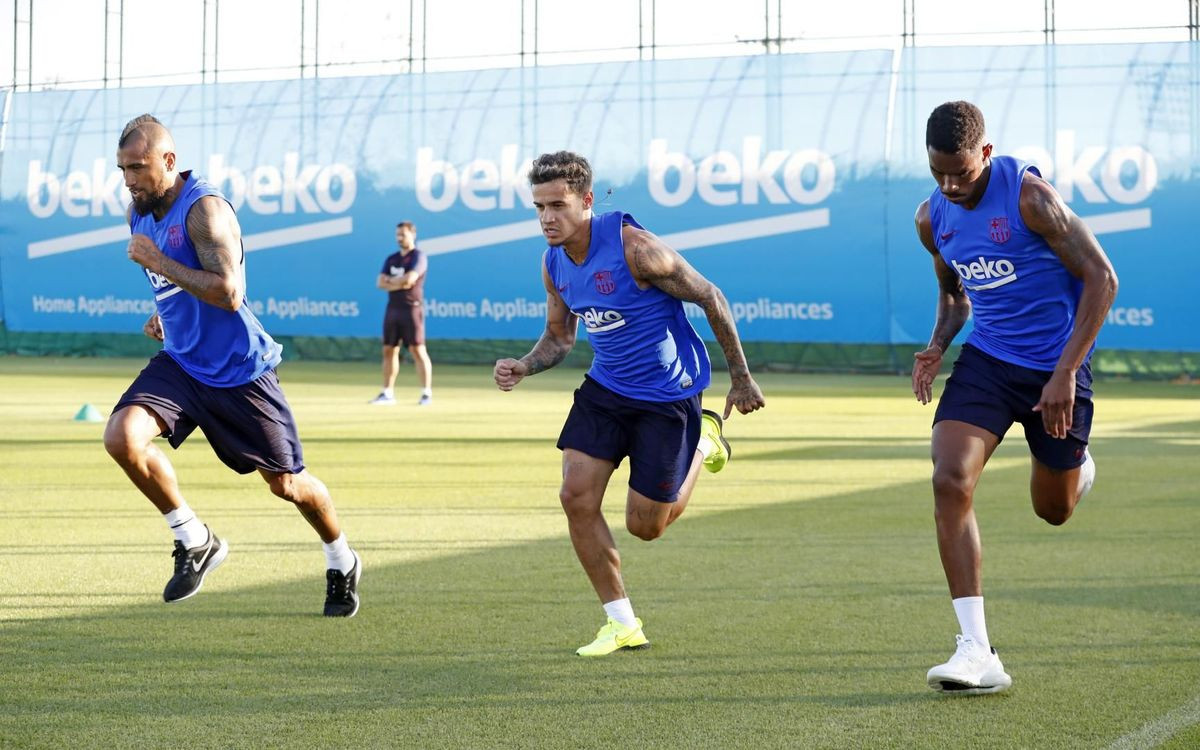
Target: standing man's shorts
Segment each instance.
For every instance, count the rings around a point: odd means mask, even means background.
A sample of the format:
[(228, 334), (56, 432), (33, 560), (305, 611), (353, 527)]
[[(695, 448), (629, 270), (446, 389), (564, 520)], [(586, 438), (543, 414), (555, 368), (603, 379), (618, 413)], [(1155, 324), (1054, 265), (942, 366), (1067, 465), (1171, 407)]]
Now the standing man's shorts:
[(981, 427), (1001, 439), (1014, 422), (1021, 422), (1032, 454), (1039, 462), (1055, 470), (1073, 469), (1085, 463), (1084, 452), (1088, 444), (1094, 409), (1090, 364), (1086, 362), (1077, 370), (1072, 425), (1065, 439), (1054, 438), (1045, 430), (1041, 412), (1031, 411), (1041, 398), (1042, 390), (1053, 373), (1049, 371), (1035, 370), (1000, 360), (967, 343), (962, 349), (939, 401), (934, 421), (955, 420)]
[(421, 304), (396, 307), (389, 306), (386, 311), (383, 328), (383, 345), (391, 347), (402, 345), (407, 348), (425, 344), (424, 310)]
[(305, 467), (295, 421), (274, 371), (269, 371), (247, 385), (225, 388), (209, 386), (191, 377), (167, 353), (160, 351), (149, 362), (114, 407), (114, 412), (131, 405), (145, 406), (160, 418), (167, 428), (162, 434), (173, 448), (178, 448), (196, 428), (200, 427), (220, 460), (239, 474), (247, 474), (261, 468), (274, 473), (300, 473)]
[(694, 460), (700, 435), (701, 403), (699, 394), (686, 399), (670, 402), (651, 402), (624, 397), (604, 387), (586, 375), (584, 382), (574, 393), (574, 403), (568, 415), (557, 444), (558, 449), (574, 449), (598, 459), (611, 461), (617, 466), (626, 455), (630, 460), (630, 487), (645, 496), (660, 502), (674, 502)]

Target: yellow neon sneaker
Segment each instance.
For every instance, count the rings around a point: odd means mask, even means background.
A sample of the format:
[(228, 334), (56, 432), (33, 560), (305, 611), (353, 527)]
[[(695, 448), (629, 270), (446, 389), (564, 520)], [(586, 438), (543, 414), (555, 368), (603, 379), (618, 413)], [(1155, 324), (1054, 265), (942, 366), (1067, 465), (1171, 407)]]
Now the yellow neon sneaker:
[(710, 410), (704, 409), (701, 416), (701, 437), (707, 437), (713, 446), (709, 453), (704, 456), (703, 463), (705, 469), (712, 473), (720, 472), (731, 457), (732, 451), (729, 444), (723, 435), (723, 421), (720, 415)]
[(610, 617), (606, 624), (598, 632), (594, 641), (577, 649), (576, 655), (587, 657), (597, 657), (604, 656), (621, 649), (628, 649), (632, 650), (648, 648), (650, 644), (642, 630), (642, 622), (640, 618), (636, 618), (636, 627), (627, 627)]

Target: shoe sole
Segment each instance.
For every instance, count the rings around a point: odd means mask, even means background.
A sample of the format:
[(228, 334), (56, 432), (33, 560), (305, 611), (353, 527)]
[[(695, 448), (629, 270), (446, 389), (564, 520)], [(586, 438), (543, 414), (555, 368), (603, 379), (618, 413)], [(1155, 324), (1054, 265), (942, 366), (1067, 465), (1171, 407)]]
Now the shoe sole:
[(652, 646), (648, 641), (647, 643), (631, 646), (621, 646), (609, 652), (602, 654), (582, 654), (577, 651), (576, 655), (582, 658), (600, 658), (624, 651), (633, 651), (646, 650)]
[(183, 596), (178, 598), (164, 601), (168, 604), (178, 603), (194, 596), (201, 590), (206, 576), (220, 566), (225, 560), (229, 551), (229, 547), (228, 543), (223, 541), (220, 550), (211, 557), (211, 562), (201, 574), (200, 579), (195, 589)]
[(1011, 687), (1011, 680), (1006, 684), (987, 686), (977, 686), (945, 680), (928, 682), (930, 688), (938, 692), (950, 695), (959, 695), (963, 696), (992, 694), (1004, 691)]
[(338, 617), (349, 618), (355, 616), (359, 610), (360, 606), (360, 599), (357, 593), (357, 587), (361, 578), (362, 570), (361, 558), (354, 552), (356, 563), (354, 581), (354, 607), (352, 611), (344, 615), (324, 615), (327, 617)]

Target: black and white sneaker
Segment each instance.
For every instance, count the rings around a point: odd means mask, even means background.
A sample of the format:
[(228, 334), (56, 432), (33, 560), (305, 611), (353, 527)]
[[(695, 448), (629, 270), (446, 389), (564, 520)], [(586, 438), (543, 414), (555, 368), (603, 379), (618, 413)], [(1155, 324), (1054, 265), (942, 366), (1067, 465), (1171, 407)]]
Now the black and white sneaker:
[(207, 574), (218, 567), (225, 559), (228, 553), (228, 544), (209, 530), (207, 543), (191, 548), (185, 548), (181, 542), (176, 539), (173, 554), (175, 561), (175, 573), (164, 589), (163, 596), (165, 602), (172, 603), (184, 600), (198, 593)]
[(327, 593), (324, 609), (324, 617), (353, 617), (357, 612), (360, 604), (357, 589), (359, 580), (361, 576), (361, 558), (352, 550), (355, 562), (353, 567), (347, 574), (335, 569), (327, 569)]

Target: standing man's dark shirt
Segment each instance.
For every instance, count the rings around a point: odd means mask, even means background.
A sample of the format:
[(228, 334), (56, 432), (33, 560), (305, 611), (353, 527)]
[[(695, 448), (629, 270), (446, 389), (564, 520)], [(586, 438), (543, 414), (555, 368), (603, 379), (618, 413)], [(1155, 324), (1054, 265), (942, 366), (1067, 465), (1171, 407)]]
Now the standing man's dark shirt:
[(398, 278), (411, 271), (416, 271), (418, 277), (413, 286), (407, 289), (388, 291), (388, 310), (396, 308), (421, 305), (423, 301), (423, 289), (427, 266), (427, 259), (424, 253), (415, 247), (413, 250), (406, 254), (398, 251), (387, 258), (381, 269), (380, 273), (391, 277)]

